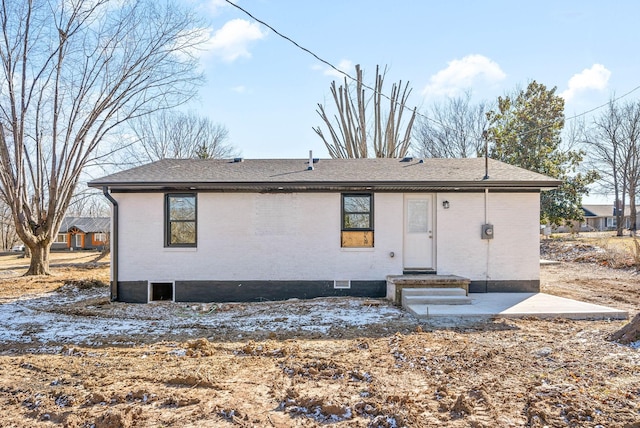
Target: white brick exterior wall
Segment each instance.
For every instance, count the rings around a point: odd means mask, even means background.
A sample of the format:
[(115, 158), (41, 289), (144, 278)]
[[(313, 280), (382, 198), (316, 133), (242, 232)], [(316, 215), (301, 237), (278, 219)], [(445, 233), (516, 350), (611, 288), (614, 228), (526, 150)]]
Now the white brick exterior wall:
[[(402, 273), (402, 220), (402, 198), (402, 194), (376, 194), (374, 202), (375, 222), (374, 249), (341, 249), (340, 244), (340, 223), (341, 197), (339, 193), (275, 194), (239, 193), (198, 193), (198, 249), (164, 248), (164, 195), (160, 193), (143, 194), (114, 194), (120, 208), (120, 281), (151, 280), (323, 280), (331, 279), (382, 280), (389, 274)], [(398, 256), (391, 258), (389, 252), (395, 252)]]
[[(114, 193), (120, 212), (119, 233), (119, 281), (228, 280), (384, 280), (388, 274), (402, 274), (403, 210), (403, 194), (376, 193), (374, 201), (375, 248), (369, 249), (341, 249), (340, 244), (341, 195), (337, 193), (262, 194), (254, 193), (198, 193), (198, 248), (164, 248), (164, 195), (160, 193)], [(484, 221), (484, 195), (480, 193), (439, 193), (434, 198), (435, 213), (436, 265), (439, 274), (456, 274), (475, 280), (537, 280), (539, 276), (539, 219), (539, 195), (535, 193), (488, 193), (487, 221), (495, 226), (495, 240), (480, 240), (480, 228)], [(450, 209), (444, 210), (441, 203), (445, 200), (450, 201)]]
[[(485, 222), (485, 195), (481, 193), (441, 193), (437, 195), (436, 207), (437, 211), (437, 265), (439, 274), (455, 274), (475, 280), (539, 280), (539, 193), (492, 193), (487, 194), (487, 217), (486, 222), (494, 226), (494, 239), (488, 240), (481, 239), (481, 227)], [(444, 209), (441, 203), (447, 199), (450, 204), (450, 209)]]

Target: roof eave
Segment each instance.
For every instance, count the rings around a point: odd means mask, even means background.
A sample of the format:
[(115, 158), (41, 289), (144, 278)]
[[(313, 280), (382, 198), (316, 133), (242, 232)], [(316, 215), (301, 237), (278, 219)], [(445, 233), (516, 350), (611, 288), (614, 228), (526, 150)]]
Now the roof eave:
[(378, 191), (420, 190), (429, 191), (457, 190), (501, 189), (514, 190), (518, 189), (535, 190), (549, 190), (557, 188), (562, 182), (557, 180), (539, 181), (478, 180), (473, 181), (433, 181), (399, 182), (395, 181), (379, 182), (354, 181), (350, 182), (103, 182), (95, 181), (88, 183), (89, 187), (98, 188), (108, 187), (112, 190), (129, 191), (178, 190), (236, 191), (318, 191), (325, 190), (329, 191), (350, 190), (356, 189)]

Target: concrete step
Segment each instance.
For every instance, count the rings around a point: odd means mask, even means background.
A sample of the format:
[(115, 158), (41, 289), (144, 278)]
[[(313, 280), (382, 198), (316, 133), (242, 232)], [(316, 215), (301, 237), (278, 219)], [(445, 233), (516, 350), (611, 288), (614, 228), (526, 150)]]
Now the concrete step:
[(425, 288), (438, 289), (442, 288), (463, 289), (467, 294), (470, 280), (459, 276), (451, 275), (387, 275), (386, 297), (394, 303), (400, 305), (402, 301), (402, 291), (414, 288), (421, 289)]
[(427, 287), (423, 288), (402, 288), (402, 296), (418, 296), (422, 295), (437, 296), (466, 296), (466, 291), (462, 288), (436, 288)]
[(457, 324), (461, 322), (481, 322), (489, 319), (494, 315), (486, 314), (478, 314), (474, 313), (473, 305), (466, 306), (464, 305), (427, 305), (418, 304), (414, 305), (409, 305), (403, 308), (419, 320), (431, 320), (436, 319), (447, 320), (451, 323)]
[(406, 308), (411, 305), (459, 305), (472, 304), (472, 299), (464, 295), (439, 296), (437, 295), (404, 295), (402, 298), (402, 306)]
[(435, 270), (431, 269), (410, 269), (408, 270), (403, 270), (403, 275), (436, 275), (437, 273)]

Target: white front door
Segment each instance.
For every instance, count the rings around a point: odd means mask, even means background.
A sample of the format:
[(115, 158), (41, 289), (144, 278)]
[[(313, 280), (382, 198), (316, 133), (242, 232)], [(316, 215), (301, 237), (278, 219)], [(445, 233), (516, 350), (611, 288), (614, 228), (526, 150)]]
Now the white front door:
[(433, 248), (434, 244), (433, 233), (433, 195), (429, 194), (405, 194), (404, 199), (404, 248), (403, 253), (404, 257), (403, 261), (405, 270), (418, 269), (431, 269), (435, 268), (433, 261)]

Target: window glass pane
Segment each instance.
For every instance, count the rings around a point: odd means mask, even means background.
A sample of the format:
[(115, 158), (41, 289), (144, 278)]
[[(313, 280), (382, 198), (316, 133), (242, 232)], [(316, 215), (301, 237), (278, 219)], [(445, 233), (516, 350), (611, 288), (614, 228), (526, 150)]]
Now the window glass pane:
[(166, 196), (166, 214), (167, 218), (165, 220), (166, 246), (195, 246), (197, 233), (196, 214), (196, 194), (170, 194)]
[(196, 233), (195, 222), (171, 222), (170, 239), (170, 244), (195, 244), (196, 240)]
[(428, 218), (427, 214), (428, 204), (427, 200), (407, 200), (407, 209), (408, 213), (407, 218), (407, 233), (426, 233), (428, 229)]
[(344, 229), (366, 229), (370, 228), (370, 214), (351, 214), (345, 213), (344, 218)]
[(344, 213), (370, 213), (370, 199), (371, 199), (369, 195), (364, 195), (360, 196), (344, 196)]
[(195, 207), (196, 201), (195, 197), (189, 196), (170, 196), (169, 199), (170, 220), (195, 220), (196, 216), (196, 211)]

